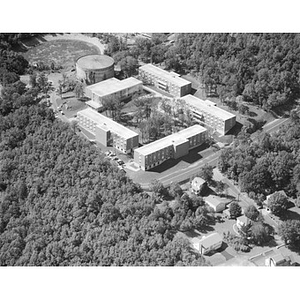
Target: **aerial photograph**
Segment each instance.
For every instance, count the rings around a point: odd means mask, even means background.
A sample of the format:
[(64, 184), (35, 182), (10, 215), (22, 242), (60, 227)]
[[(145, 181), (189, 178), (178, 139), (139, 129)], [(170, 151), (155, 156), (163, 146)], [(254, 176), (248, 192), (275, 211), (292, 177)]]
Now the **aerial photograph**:
[(30, 33), (0, 33), (0, 266), (200, 266), (235, 266), (258, 267), (300, 266), (300, 33), (194, 33), (166, 32)]

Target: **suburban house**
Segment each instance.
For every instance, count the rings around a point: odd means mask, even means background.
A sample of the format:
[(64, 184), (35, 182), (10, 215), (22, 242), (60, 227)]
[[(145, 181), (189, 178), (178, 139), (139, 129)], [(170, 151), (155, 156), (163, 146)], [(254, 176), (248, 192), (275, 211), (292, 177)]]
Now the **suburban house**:
[(200, 194), (203, 189), (207, 186), (207, 182), (203, 179), (200, 177), (196, 177), (192, 180), (191, 185), (191, 187), (192, 191), (196, 194)]
[(209, 196), (204, 199), (204, 200), (208, 206), (210, 206), (213, 210), (213, 211), (218, 213), (219, 212), (223, 212), (221, 211), (225, 210), (226, 204), (223, 200), (222, 202), (222, 198), (219, 197), (214, 195), (209, 195)]
[(275, 194), (280, 194), (286, 197), (287, 199), (288, 197), (285, 192), (286, 191), (281, 190), (279, 191), (277, 191), (272, 194), (268, 195), (266, 198), (266, 200), (262, 203), (267, 207), (269, 206), (269, 202)]
[(285, 256), (281, 253), (276, 253), (278, 254), (275, 254), (270, 257), (266, 258), (265, 263), (266, 266), (272, 266), (270, 267), (279, 266), (291, 266), (289, 265), (293, 264), (293, 257)]
[(243, 215), (243, 216), (238, 217), (236, 220), (236, 224), (239, 229), (240, 229), (244, 226), (251, 225), (252, 223), (252, 221), (247, 217)]
[(194, 246), (200, 253), (201, 254), (207, 254), (212, 251), (218, 250), (222, 246), (223, 240), (221, 236), (221, 235), (216, 232), (214, 233), (202, 238), (198, 243), (194, 244)]

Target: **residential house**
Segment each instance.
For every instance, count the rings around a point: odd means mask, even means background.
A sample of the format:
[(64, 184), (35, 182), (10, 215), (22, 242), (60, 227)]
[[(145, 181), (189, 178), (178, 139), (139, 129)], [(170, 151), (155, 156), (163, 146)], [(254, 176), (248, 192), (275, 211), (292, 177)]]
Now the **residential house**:
[(209, 195), (209, 196), (204, 199), (204, 200), (208, 206), (210, 206), (213, 210), (213, 211), (217, 213), (222, 211), (225, 210), (226, 204), (223, 200), (222, 202), (222, 198), (219, 197), (214, 195)]
[(194, 192), (196, 194), (200, 194), (207, 185), (207, 182), (205, 180), (200, 177), (196, 177), (192, 180), (191, 184), (191, 188), (192, 192)]
[(242, 229), (242, 227), (247, 226), (252, 224), (252, 221), (247, 217), (243, 215), (243, 216), (238, 217), (236, 220), (236, 224), (239, 229)]
[(216, 232), (202, 238), (198, 243), (194, 244), (194, 246), (200, 253), (200, 254), (204, 255), (216, 250), (217, 250), (222, 247), (223, 239), (221, 235), (218, 233)]
[(292, 260), (291, 257), (287, 256), (282, 255), (284, 254), (278, 253), (276, 254), (275, 254), (270, 257), (266, 258), (265, 263), (266, 266), (272, 266), (270, 267), (279, 266), (290, 266), (292, 262), (293, 258)]

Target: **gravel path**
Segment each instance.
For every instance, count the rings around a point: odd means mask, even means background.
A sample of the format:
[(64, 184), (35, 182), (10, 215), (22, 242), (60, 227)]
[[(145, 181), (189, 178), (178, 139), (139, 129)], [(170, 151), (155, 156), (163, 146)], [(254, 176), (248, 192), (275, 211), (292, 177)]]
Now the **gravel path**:
[(62, 39), (65, 40), (78, 40), (93, 44), (95, 46), (99, 49), (101, 54), (105, 53), (104, 52), (105, 45), (101, 43), (99, 39), (97, 37), (93, 37), (87, 36), (83, 34), (79, 33), (65, 33), (63, 34), (57, 34), (54, 36), (49, 34), (49, 35), (42, 36), (45, 40), (50, 41)]

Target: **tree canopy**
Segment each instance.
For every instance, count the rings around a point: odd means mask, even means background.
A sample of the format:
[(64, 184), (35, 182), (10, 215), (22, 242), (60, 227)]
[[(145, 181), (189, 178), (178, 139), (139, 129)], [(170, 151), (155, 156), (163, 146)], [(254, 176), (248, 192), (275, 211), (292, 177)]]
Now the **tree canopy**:
[[(191, 251), (188, 241), (176, 236), (176, 230), (189, 227), (185, 223), (193, 221), (193, 226), (203, 225), (210, 216), (205, 207), (198, 210), (202, 202), (184, 197), (174, 211), (167, 204), (158, 209), (156, 205), (157, 196), (151, 197), (115, 166), (108, 161), (98, 149), (76, 134), (71, 125), (62, 122), (54, 117), (54, 112), (44, 104), (39, 102), (37, 87), (27, 88), (19, 82), (4, 86), (0, 100), (0, 266), (107, 266), (136, 265), (140, 266), (161, 265), (206, 265), (204, 258), (199, 254)], [(193, 215), (186, 211), (186, 201)], [(182, 194), (176, 187), (176, 193)]]
[(181, 72), (193, 72), (198, 74), (208, 93), (217, 87), (217, 93), (221, 99), (232, 98), (242, 96), (244, 100), (261, 106), (267, 110), (290, 102), (298, 98), (300, 90), (299, 79), (298, 81), (300, 66), (300, 45), (299, 34), (265, 33), (237, 33), (233, 34), (217, 33), (185, 33), (178, 34), (174, 46), (168, 48), (168, 50), (165, 54), (166, 67)]

